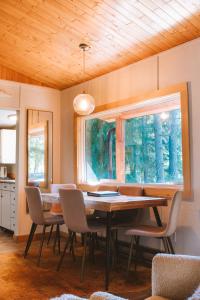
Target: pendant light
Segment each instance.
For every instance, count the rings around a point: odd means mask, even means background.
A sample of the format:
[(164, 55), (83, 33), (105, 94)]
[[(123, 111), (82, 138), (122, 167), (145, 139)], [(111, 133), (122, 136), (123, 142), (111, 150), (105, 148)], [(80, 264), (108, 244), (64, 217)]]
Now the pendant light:
[[(73, 104), (75, 112), (80, 115), (87, 115), (91, 114), (94, 110), (95, 106), (95, 102), (93, 97), (83, 91), (83, 93), (77, 95), (74, 99)], [(79, 46), (79, 47), (83, 52), (83, 74), (85, 74), (85, 50), (86, 52), (89, 48), (90, 47), (86, 44), (82, 43)]]

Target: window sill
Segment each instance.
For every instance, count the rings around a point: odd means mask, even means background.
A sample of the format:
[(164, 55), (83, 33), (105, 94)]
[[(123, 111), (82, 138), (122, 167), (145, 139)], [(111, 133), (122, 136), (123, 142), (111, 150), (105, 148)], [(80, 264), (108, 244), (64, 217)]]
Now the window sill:
[(149, 184), (131, 183), (126, 183), (118, 182), (113, 180), (109, 181), (105, 180), (107, 181), (102, 181), (93, 183), (89, 182), (78, 182), (79, 185), (88, 185), (93, 186), (106, 185), (110, 186), (111, 185), (116, 186), (114, 185), (121, 186), (140, 186), (144, 188), (148, 188), (146, 187), (153, 188), (169, 188), (171, 189), (183, 191), (184, 189), (184, 188), (183, 184), (165, 184), (161, 183), (153, 184)]

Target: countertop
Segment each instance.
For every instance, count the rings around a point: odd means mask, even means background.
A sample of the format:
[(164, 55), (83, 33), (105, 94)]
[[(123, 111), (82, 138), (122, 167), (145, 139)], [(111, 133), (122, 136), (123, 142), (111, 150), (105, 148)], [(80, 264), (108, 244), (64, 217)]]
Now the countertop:
[(15, 180), (11, 179), (0, 179), (0, 183), (15, 183)]

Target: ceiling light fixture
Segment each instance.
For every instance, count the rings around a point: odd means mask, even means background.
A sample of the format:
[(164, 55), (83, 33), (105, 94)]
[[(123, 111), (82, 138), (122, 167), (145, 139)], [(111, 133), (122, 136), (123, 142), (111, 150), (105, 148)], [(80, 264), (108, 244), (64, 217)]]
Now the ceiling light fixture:
[[(95, 102), (93, 97), (83, 91), (83, 93), (77, 95), (74, 99), (73, 104), (75, 112), (80, 115), (87, 115), (91, 114), (94, 110), (95, 106)], [(83, 52), (83, 74), (85, 74), (85, 50), (86, 52), (89, 48), (88, 44), (82, 43), (79, 45), (79, 47)]]

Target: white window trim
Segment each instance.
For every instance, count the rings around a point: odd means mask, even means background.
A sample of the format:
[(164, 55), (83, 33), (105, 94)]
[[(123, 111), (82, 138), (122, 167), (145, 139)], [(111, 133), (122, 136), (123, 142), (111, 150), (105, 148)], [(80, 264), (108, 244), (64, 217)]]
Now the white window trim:
[(141, 108), (148, 107), (152, 105), (169, 103), (173, 101), (179, 101), (180, 103), (181, 97), (180, 92), (176, 92), (168, 95), (154, 98), (142, 101), (142, 102), (125, 105), (92, 114), (88, 116), (81, 116), (77, 118), (77, 184), (93, 184), (95, 185), (101, 183), (113, 184), (134, 185), (148, 186), (150, 187), (155, 186), (166, 187), (178, 187), (179, 189), (183, 187), (183, 184), (173, 184), (161, 183), (163, 184), (157, 183), (148, 183), (144, 184), (136, 183), (131, 184), (131, 183), (120, 183), (116, 180), (101, 180), (98, 182), (93, 182), (87, 181), (85, 162), (85, 124), (86, 120), (89, 120), (95, 118), (99, 118), (108, 116), (113, 115), (118, 116), (122, 113), (135, 110)]

